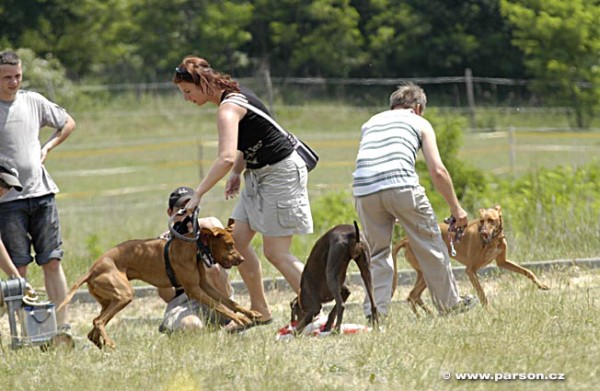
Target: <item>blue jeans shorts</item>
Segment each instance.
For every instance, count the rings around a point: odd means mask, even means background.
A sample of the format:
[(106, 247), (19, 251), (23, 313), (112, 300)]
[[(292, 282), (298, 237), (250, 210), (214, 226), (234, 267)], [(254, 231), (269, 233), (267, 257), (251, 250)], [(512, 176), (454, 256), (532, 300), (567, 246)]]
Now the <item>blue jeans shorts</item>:
[(26, 199), (15, 200), (0, 204), (0, 234), (3, 242), (15, 266), (20, 267), (25, 266), (34, 261), (31, 252), (32, 246), (35, 253), (35, 260), (38, 265), (45, 265), (53, 259), (61, 260), (63, 256), (62, 243), (58, 215), (54, 193), (44, 196)]

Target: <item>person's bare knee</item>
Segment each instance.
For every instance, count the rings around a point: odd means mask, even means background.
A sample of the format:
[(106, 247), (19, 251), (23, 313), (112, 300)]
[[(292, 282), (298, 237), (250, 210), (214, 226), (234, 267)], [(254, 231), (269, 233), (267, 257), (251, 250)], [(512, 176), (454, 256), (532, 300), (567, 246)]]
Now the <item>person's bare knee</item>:
[(270, 263), (277, 267), (280, 264), (287, 258), (285, 252), (283, 255), (281, 252), (277, 251), (265, 246), (263, 249), (264, 255)]
[(49, 262), (41, 266), (45, 275), (48, 274), (52, 274), (61, 273), (62, 271), (61, 264), (59, 260), (57, 259), (51, 259)]
[(251, 241), (255, 234), (255, 230), (254, 232), (247, 223), (240, 222), (236, 222), (232, 234), (236, 248), (240, 251), (244, 250), (250, 247)]
[(17, 266), (17, 271), (18, 269), (19, 275), (23, 278), (27, 278), (27, 266)]
[(65, 276), (59, 260), (53, 259), (49, 263), (42, 265), (44, 276), (44, 281), (49, 298), (53, 299), (59, 302), (66, 296), (67, 288), (67, 284)]
[(181, 319), (180, 324), (180, 329), (183, 331), (194, 331), (201, 330), (204, 326), (202, 320), (197, 316), (193, 315), (189, 315)]
[(273, 238), (265, 237), (264, 240), (263, 251), (264, 255), (270, 263), (277, 267), (285, 264), (286, 263), (292, 263), (295, 258), (289, 251), (289, 247), (291, 243), (291, 237)]
[[(55, 303), (61, 303), (66, 296), (67, 288), (66, 278), (62, 269), (60, 261), (56, 259), (52, 259), (47, 264), (41, 265), (44, 273), (44, 280), (48, 298)], [(68, 306), (64, 306), (63, 309), (56, 314), (57, 320), (57, 324), (60, 326), (68, 324)]]

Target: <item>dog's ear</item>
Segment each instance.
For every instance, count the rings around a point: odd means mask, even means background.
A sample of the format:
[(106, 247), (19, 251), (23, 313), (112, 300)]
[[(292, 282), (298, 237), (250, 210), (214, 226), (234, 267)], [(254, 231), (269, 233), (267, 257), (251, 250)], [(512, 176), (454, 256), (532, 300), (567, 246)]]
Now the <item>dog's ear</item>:
[(499, 205), (497, 205), (493, 208), (497, 211), (498, 211), (499, 214), (501, 214), (501, 206)]
[(235, 220), (231, 218), (229, 218), (227, 224), (226, 230), (231, 233), (233, 232), (233, 229), (235, 225)]
[(480, 210), (479, 208), (479, 212), (480, 218), (483, 218), (485, 215), (486, 209), (481, 208)]

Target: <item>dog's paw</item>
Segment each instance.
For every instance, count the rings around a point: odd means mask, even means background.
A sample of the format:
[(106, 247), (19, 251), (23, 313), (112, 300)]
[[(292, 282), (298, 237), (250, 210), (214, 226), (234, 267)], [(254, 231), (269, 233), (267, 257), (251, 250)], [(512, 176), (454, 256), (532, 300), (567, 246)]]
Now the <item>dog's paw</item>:
[(231, 321), (226, 327), (231, 327), (244, 326), (254, 323), (251, 319), (244, 315), (240, 314), (236, 314), (236, 315), (231, 316), (232, 323)]
[(259, 312), (254, 310), (249, 310), (247, 314), (244, 314), (247, 316), (253, 320), (253, 321), (258, 320), (259, 320), (263, 317), (262, 313)]

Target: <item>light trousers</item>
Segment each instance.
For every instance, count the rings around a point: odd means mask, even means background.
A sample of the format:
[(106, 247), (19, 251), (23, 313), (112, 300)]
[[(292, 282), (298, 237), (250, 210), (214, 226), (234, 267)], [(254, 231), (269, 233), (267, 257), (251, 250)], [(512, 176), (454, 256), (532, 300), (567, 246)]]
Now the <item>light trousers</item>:
[[(442, 313), (456, 305), (460, 300), (458, 287), (451, 268), (450, 259), (447, 248), (442, 239), (436, 216), (423, 188), (419, 186), (413, 188), (387, 189), (365, 196), (355, 197), (355, 205), (363, 230), (371, 249), (371, 268), (375, 301), (379, 312), (385, 315), (389, 312), (391, 301), (393, 276), (392, 243), (394, 224), (398, 221), (403, 227), (422, 271), (433, 301), (439, 312)], [(370, 302), (366, 296), (363, 307), (365, 315), (370, 314)]]

